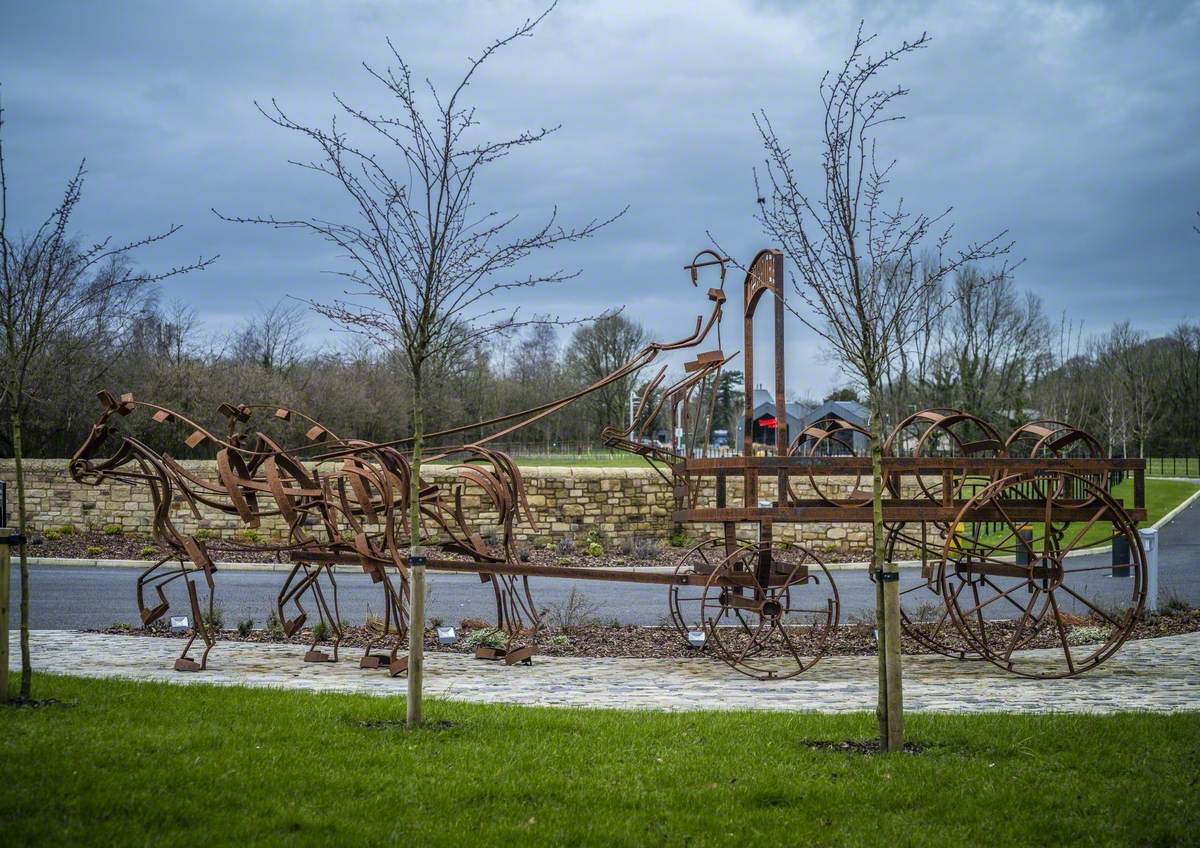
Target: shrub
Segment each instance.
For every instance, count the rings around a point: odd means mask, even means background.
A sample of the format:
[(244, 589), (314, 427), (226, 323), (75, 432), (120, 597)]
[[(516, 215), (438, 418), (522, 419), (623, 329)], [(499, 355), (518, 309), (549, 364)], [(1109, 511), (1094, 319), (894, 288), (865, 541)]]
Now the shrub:
[(465, 645), (470, 648), (476, 648), (482, 646), (497, 648), (503, 648), (507, 643), (507, 636), (501, 631), (493, 629), (482, 628), (474, 630), (468, 635), (464, 641)]
[(1160, 606), (1160, 614), (1167, 616), (1182, 614), (1189, 612), (1191, 608), (1187, 601), (1174, 591), (1168, 590), (1165, 601)]
[(76, 532), (74, 526), (69, 524), (59, 527), (57, 532), (63, 536), (67, 536), (72, 535)]
[(594, 557), (599, 557), (604, 555), (604, 547), (598, 542), (590, 542), (587, 547), (586, 551), (589, 556)]
[(1067, 636), (1067, 642), (1071, 645), (1082, 645), (1104, 641), (1110, 634), (1112, 628), (1104, 626), (1083, 625), (1072, 627)]
[(668, 537), (668, 543), (671, 547), (678, 548), (687, 547), (692, 544), (691, 537), (681, 530), (679, 530)]
[(47, 541), (56, 541), (61, 538), (60, 533), (53, 529), (46, 529), (43, 533), (43, 538)]
[(254, 627), (254, 622), (252, 618), (247, 618), (238, 622), (237, 627), (237, 631), (240, 636), (245, 637), (249, 636)]
[(622, 544), (622, 552), (627, 556), (634, 559), (652, 559), (658, 556), (660, 548), (659, 540), (647, 537), (633, 536), (626, 538)]
[(207, 541), (218, 537), (218, 535), (215, 531), (208, 528), (199, 528), (191, 536), (198, 541)]
[(157, 549), (154, 546), (148, 545), (141, 548), (139, 554), (144, 557), (149, 557), (154, 555), (157, 553)]
[(262, 534), (257, 530), (252, 528), (248, 528), (239, 531), (234, 534), (236, 539), (243, 542), (251, 544), (258, 544), (263, 538)]
[(564, 634), (569, 634), (577, 632), (587, 625), (594, 623), (596, 614), (600, 606), (588, 600), (585, 595), (573, 586), (563, 603), (548, 605), (546, 612), (547, 619), (552, 629)]
[(220, 630), (224, 628), (225, 619), (223, 607), (218, 604), (213, 606), (211, 612), (202, 615), (203, 622), (208, 628)]
[(268, 632), (273, 638), (280, 639), (284, 637), (284, 629), (277, 609), (272, 604), (266, 622), (266, 628)]
[(118, 621), (110, 624), (109, 629), (114, 631), (125, 632), (129, 632), (133, 630), (131, 623)]
[(85, 553), (91, 556), (96, 557), (103, 553), (103, 549), (98, 546), (90, 546), (85, 549)]
[(560, 555), (568, 555), (575, 552), (575, 541), (573, 536), (567, 535), (559, 539), (556, 544), (555, 549)]
[(518, 558), (520, 562), (529, 562), (531, 557), (531, 551), (527, 548), (522, 548), (518, 550)]
[(319, 621), (312, 629), (312, 636), (315, 642), (325, 642), (329, 637), (330, 633), (330, 629), (324, 621)]
[(108, 524), (103, 529), (103, 534), (107, 536), (113, 536), (122, 535), (124, 531), (122, 526), (118, 524)]
[(550, 644), (559, 647), (570, 647), (572, 643), (566, 635), (559, 634), (554, 636), (550, 640)]
[(444, 621), (441, 617), (435, 617), (430, 617), (429, 621), (430, 627), (435, 629), (443, 625)]

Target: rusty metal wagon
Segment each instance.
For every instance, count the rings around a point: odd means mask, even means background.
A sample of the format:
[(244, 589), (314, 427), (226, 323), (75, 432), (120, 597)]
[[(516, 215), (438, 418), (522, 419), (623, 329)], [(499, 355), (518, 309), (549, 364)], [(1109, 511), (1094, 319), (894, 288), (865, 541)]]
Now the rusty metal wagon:
[[(775, 409), (784, 410), (784, 256), (764, 249), (746, 266), (743, 285), (744, 428), (740, 456), (708, 455), (721, 370), (734, 357), (721, 350), (721, 324), (730, 259), (704, 250), (685, 267), (696, 286), (702, 273), (717, 272), (718, 285), (707, 290), (710, 312), (684, 340), (649, 344), (624, 365), (579, 392), (512, 415), (431, 434), (442, 441), (469, 431), (489, 434), (468, 443), (439, 447), (433, 459), (457, 461), (453, 483), (417, 485), (423, 544), (439, 553), (426, 561), (428, 569), (477, 573), (496, 598), (496, 628), (507, 635), (504, 647), (481, 647), (478, 656), (514, 664), (531, 661), (542, 619), (529, 587), (529, 577), (618, 581), (667, 587), (669, 617), (681, 637), (754, 679), (783, 679), (803, 673), (828, 652), (842, 616), (834, 570), (793, 531), (808, 524), (871, 525), (874, 503), (870, 486), (872, 459), (856, 449), (867, 428), (835, 417), (807, 427), (790, 439), (785, 415), (776, 416), (773, 447), (753, 443), (754, 318), (765, 294), (773, 300)], [(1089, 671), (1113, 654), (1130, 633), (1145, 604), (1146, 558), (1135, 525), (1145, 519), (1144, 461), (1105, 458), (1096, 439), (1063, 422), (1037, 421), (1019, 425), (1006, 438), (983, 420), (958, 410), (933, 408), (908, 415), (881, 443), (886, 492), (881, 504), (888, 560), (912, 562), (900, 570), (903, 629), (918, 647), (962, 659), (986, 660), (1009, 672), (1034, 677), (1063, 677)], [(169, 606), (162, 587), (178, 579), (186, 584), (194, 629), (175, 667), (188, 672), (203, 669), (216, 638), (195, 580), (203, 578), (210, 614), (217, 570), (203, 540), (181, 530), (172, 517), (172, 505), (218, 510), (254, 528), (267, 516), (279, 516), (287, 526), (286, 539), (273, 547), (295, 563), (275, 603), (287, 634), (299, 632), (312, 610), (333, 634), (332, 654), (310, 644), (305, 661), (336, 661), (341, 637), (334, 564), (357, 564), (379, 586), (384, 612), (376, 641), (366, 647), (359, 665), (403, 674), (408, 586), (407, 520), (412, 472), (405, 439), (378, 444), (347, 438), (285, 406), (223, 403), (227, 429), (222, 436), (164, 407), (101, 392), (102, 414), (70, 464), (75, 480), (93, 485), (113, 478), (152, 488), (156, 536), (173, 551), (138, 579), (138, 602), (144, 624), (162, 617)], [(512, 533), (517, 522), (535, 523), (516, 462), (488, 445), (654, 363), (664, 352), (697, 350), (680, 379), (668, 384), (665, 364), (647, 381), (628, 427), (605, 427), (603, 442), (645, 458), (672, 488), (676, 525), (705, 530), (670, 571), (549, 567), (519, 561)], [(164, 426), (180, 427), (188, 448), (214, 447), (218, 477), (208, 481), (118, 429), (119, 420), (140, 410)], [(481, 491), (500, 524), (500, 542), (488, 545), (465, 515), (462, 498), (467, 485)], [(249, 423), (261, 412), (304, 430), (304, 442), (286, 448)], [(647, 435), (667, 415), (681, 434), (668, 449)], [(1113, 497), (1113, 484), (1131, 478), (1133, 505)], [(205, 645), (199, 661), (188, 656), (197, 638)], [(714, 335), (716, 348), (699, 350)]]

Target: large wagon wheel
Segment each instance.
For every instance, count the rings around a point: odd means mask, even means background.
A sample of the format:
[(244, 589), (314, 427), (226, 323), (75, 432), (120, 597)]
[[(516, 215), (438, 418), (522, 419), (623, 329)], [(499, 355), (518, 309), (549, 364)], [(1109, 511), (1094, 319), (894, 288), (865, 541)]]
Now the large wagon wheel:
[(962, 636), (951, 615), (951, 610), (943, 598), (939, 571), (942, 566), (942, 535), (931, 536), (932, 522), (914, 522), (887, 526), (886, 556), (890, 562), (905, 558), (908, 554), (900, 551), (902, 547), (914, 549), (921, 562), (920, 569), (900, 569), (901, 578), (899, 592), (901, 625), (905, 633), (928, 651), (956, 659), (980, 659), (980, 654)]
[(840, 605), (836, 587), (825, 565), (806, 548), (776, 541), (768, 546), (751, 545), (725, 560), (708, 576), (700, 612), (705, 627), (706, 641), (713, 653), (739, 672), (761, 680), (791, 678), (808, 669), (825, 654), (839, 619)]
[[(887, 527), (887, 557), (893, 562), (902, 547), (914, 548), (922, 563), (921, 569), (900, 569), (901, 625), (907, 635), (930, 651), (957, 659), (975, 659), (980, 655), (969, 642), (965, 643), (954, 626), (938, 572), (941, 566), (942, 541), (947, 537), (951, 524), (947, 522), (911, 522)], [(956, 409), (940, 408), (919, 411), (904, 419), (886, 439), (883, 447), (885, 455), (920, 457), (995, 457), (1004, 455), (1005, 446), (998, 432), (984, 420)], [(965, 466), (961, 469), (952, 469), (949, 475), (950, 495), (953, 499), (969, 498), (993, 483), (997, 475), (969, 473)], [(917, 492), (903, 492), (898, 475), (886, 481), (892, 497), (914, 496), (936, 503), (942, 502), (947, 477), (928, 478), (917, 474), (915, 481)]]
[[(789, 449), (789, 455), (810, 457), (829, 456), (858, 456), (854, 440), (857, 435), (870, 439), (871, 433), (864, 428), (846, 420), (833, 418), (805, 427), (794, 439)], [(873, 494), (870, 487), (869, 476), (861, 474), (857, 475), (847, 494), (839, 499), (826, 490), (829, 478), (816, 476), (809, 465), (808, 482), (816, 497), (828, 504), (850, 508), (865, 506), (871, 503)], [(791, 500), (799, 500), (788, 477), (785, 484)], [(864, 487), (864, 476), (868, 481)]]
[[(1004, 444), (995, 428), (982, 419), (955, 409), (940, 408), (917, 411), (905, 419), (890, 433), (883, 446), (884, 455), (898, 457), (994, 457), (1004, 455)], [(995, 476), (972, 474), (964, 467), (950, 470), (951, 494), (954, 498), (966, 497), (994, 480)], [(916, 475), (915, 482), (920, 493), (929, 500), (941, 501), (945, 478), (930, 479), (922, 475)], [(898, 479), (888, 479), (888, 487), (894, 497), (902, 497)]]
[[(683, 639), (692, 645), (688, 638), (689, 631), (703, 630), (703, 605), (706, 579), (730, 556), (724, 538), (712, 537), (689, 548), (680, 558), (675, 569), (675, 576), (685, 575), (698, 578), (696, 582), (685, 585), (670, 585), (669, 590), (669, 610), (672, 624)], [(734, 556), (741, 556), (749, 544), (738, 541), (735, 545)]]
[[(1005, 448), (1008, 457), (1018, 457), (1068, 459), (1103, 459), (1105, 454), (1100, 442), (1086, 431), (1060, 421), (1044, 419), (1026, 423), (1014, 430), (1006, 441)], [(1070, 478), (1055, 474), (1034, 478), (1028, 484), (1036, 497), (1045, 494), (1043, 488), (1049, 480), (1058, 485), (1065, 485)], [(1107, 470), (1096, 474), (1081, 475), (1103, 490), (1108, 490), (1110, 478)]]
[[(1028, 473), (1008, 476), (976, 495), (960, 510), (958, 528), (970, 527), (979, 511), (998, 515), (1002, 529), (983, 536), (971, 536), (959, 529), (946, 540), (940, 572), (941, 591), (963, 636), (988, 660), (1015, 674), (1036, 678), (1070, 677), (1090, 670), (1112, 655), (1128, 636), (1145, 602), (1146, 558), (1134, 523), (1118, 501), (1087, 478), (1062, 472), (1068, 480), (1043, 483), (1038, 508), (1044, 520), (1026, 524), (1028, 534), (1023, 535), (1008, 514), (1018, 501), (1027, 506), (1030, 477), (1052, 475)], [(1113, 567), (1108, 551), (1079, 555), (1083, 549), (1121, 541), (1128, 545), (1130, 581), (1106, 577)], [(1063, 508), (1074, 508), (1081, 519), (1068, 525), (1060, 524)], [(1089, 630), (1075, 630), (1076, 625), (1089, 625)]]

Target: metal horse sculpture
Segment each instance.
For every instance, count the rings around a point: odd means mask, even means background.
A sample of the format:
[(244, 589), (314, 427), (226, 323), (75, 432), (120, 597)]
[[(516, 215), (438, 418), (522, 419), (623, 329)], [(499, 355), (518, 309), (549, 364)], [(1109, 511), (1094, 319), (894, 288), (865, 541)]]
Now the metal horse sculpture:
[[(225, 404), (219, 409), (230, 421), (225, 438), (166, 408), (101, 391), (102, 413), (69, 465), (76, 481), (93, 485), (109, 480), (149, 486), (153, 500), (153, 533), (171, 552), (139, 575), (137, 593), (142, 624), (154, 623), (170, 609), (164, 589), (176, 580), (184, 581), (191, 610), (191, 634), (175, 667), (185, 672), (204, 669), (214, 641), (215, 566), (206, 539), (181, 531), (171, 514), (174, 503), (182, 503), (199, 519), (199, 506), (239, 518), (246, 529), (258, 528), (265, 517), (279, 516), (287, 527), (284, 541), (255, 549), (290, 553), (295, 561), (276, 600), (276, 610), (286, 636), (298, 632), (309, 616), (304, 601), (309, 600), (334, 641), (332, 657), (316, 649), (316, 638), (304, 658), (308, 661), (336, 660), (343, 634), (332, 563), (339, 556), (352, 558), (383, 591), (381, 642), (395, 636), (395, 646), (387, 656), (374, 653), (374, 643), (368, 645), (360, 665), (371, 668), (386, 665), (395, 675), (406, 668), (397, 650), (405, 633), (408, 584), (406, 553), (411, 469), (408, 459), (397, 448), (340, 438), (318, 422), (283, 407), (273, 407), (276, 419), (304, 421), (310, 446), (287, 451), (261, 431), (250, 441), (238, 427), (251, 419), (256, 406)], [(519, 513), (532, 522), (518, 469), (506, 455), (483, 447), (461, 447), (442, 455), (457, 455), (466, 461), (453, 467), (459, 482), (446, 488), (424, 482), (418, 487), (423, 543), (439, 550), (481, 561), (503, 562), (512, 556), (512, 529)], [(185, 446), (216, 445), (217, 479), (203, 479), (169, 455), (157, 453), (138, 439), (118, 432), (116, 421), (140, 410), (160, 424), (181, 424), (190, 430)], [(539, 620), (525, 582), (494, 573), (486, 578), (495, 589), (502, 625), (514, 636), (525, 630), (524, 619), (532, 619), (535, 634)], [(462, 485), (468, 481), (482, 488), (503, 529), (503, 543), (497, 551), (466, 523), (461, 505)], [(205, 647), (198, 662), (188, 655), (197, 638)], [(202, 604), (196, 578), (203, 578), (208, 598)], [(316, 447), (322, 452), (314, 461), (303, 461)], [(326, 560), (303, 558), (303, 554), (328, 556)], [(106, 458), (96, 458), (104, 447), (112, 450)], [(148, 604), (147, 592), (158, 597)]]

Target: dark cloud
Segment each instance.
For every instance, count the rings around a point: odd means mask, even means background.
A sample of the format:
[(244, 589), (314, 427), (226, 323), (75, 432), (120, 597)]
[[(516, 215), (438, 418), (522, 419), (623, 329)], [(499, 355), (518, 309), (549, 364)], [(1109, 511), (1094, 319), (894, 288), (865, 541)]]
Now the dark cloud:
[[(934, 211), (951, 205), (960, 238), (981, 238), (1008, 228), (1025, 259), (1019, 281), (1094, 330), (1124, 317), (1155, 333), (1185, 317), (1200, 318), (1200, 238), (1191, 229), (1200, 200), (1200, 148), (1194, 142), (1200, 119), (1200, 7), (1195, 3), (1017, 3), (989, 2), (815, 4), (751, 3), (563, 4), (536, 35), (499, 55), (471, 90), (487, 135), (497, 137), (530, 126), (564, 124), (548, 142), (505, 161), (482, 186), (481, 205), (520, 211), (531, 226), (557, 202), (568, 221), (583, 221), (631, 205), (627, 216), (596, 239), (553, 258), (585, 272), (577, 281), (527, 299), (529, 309), (579, 316), (619, 302), (662, 337), (686, 331), (695, 311), (681, 267), (712, 231), (726, 247), (746, 257), (760, 246), (750, 169), (762, 158), (749, 115), (765, 107), (816, 186), (819, 75), (842, 57), (861, 16), (886, 45), (930, 31), (932, 46), (900, 66), (890, 79), (910, 87), (905, 121), (885, 130), (882, 149), (899, 160), (894, 185), (910, 206)], [(0, 15), (0, 66), (13, 211), (23, 227), (48, 210), (79, 157), (87, 156), (91, 180), (80, 223), (91, 234), (137, 235), (174, 221), (185, 230), (146, 258), (164, 265), (219, 251), (217, 267), (169, 285), (166, 295), (190, 302), (213, 327), (229, 326), (248, 308), (288, 295), (319, 296), (336, 290), (331, 250), (299, 234), (225, 225), (207, 211), (214, 206), (229, 213), (334, 214), (344, 206), (332, 187), (285, 164), (311, 152), (258, 115), (253, 102), (274, 99), (301, 120), (319, 122), (333, 113), (332, 91), (374, 110), (389, 105), (359, 64), (387, 65), (389, 36), (418, 72), (444, 84), (461, 72), (465, 58), (538, 8), (526, 3), (232, 3), (179, 4), (114, 2), (99, 4), (5, 4)], [(790, 387), (820, 393), (838, 378), (798, 323), (792, 327)]]

